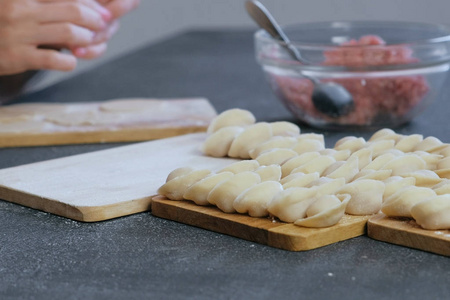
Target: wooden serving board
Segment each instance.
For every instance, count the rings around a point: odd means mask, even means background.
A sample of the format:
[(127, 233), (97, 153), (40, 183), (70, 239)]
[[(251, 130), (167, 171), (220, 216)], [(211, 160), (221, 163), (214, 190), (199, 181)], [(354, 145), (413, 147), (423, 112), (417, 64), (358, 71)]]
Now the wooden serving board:
[(157, 195), (157, 190), (165, 181), (168, 174), (177, 167), (190, 166), (200, 169), (204, 168), (216, 171), (236, 160), (225, 158), (215, 158), (203, 156), (198, 148), (207, 136), (204, 132), (125, 146), (84, 154), (19, 166), (0, 170), (0, 199), (16, 203), (76, 220), (88, 222), (100, 221), (149, 210), (152, 196)]
[(90, 143), (143, 141), (175, 136), (183, 134), (205, 131), (210, 122), (217, 114), (208, 100), (200, 98), (176, 99), (119, 99), (101, 102), (75, 103), (40, 103), (18, 104), (0, 107), (0, 147), (33, 146)]
[(209, 206), (200, 206), (188, 201), (177, 201), (169, 200), (161, 196), (155, 196), (152, 202), (152, 214), (159, 217), (229, 235), (266, 245), (290, 251), (299, 251), (310, 250), (355, 237), (365, 234), (368, 216), (355, 216), (345, 215), (338, 224), (325, 228), (306, 228), (291, 224), (280, 222), (274, 222), (267, 218), (255, 218), (245, 215), (224, 213), (215, 207)]
[(450, 256), (450, 230), (435, 230), (437, 231), (423, 229), (413, 220), (405, 218), (392, 218), (388, 217), (382, 213), (380, 213), (368, 219), (368, 236), (374, 239), (386, 242), (409, 247), (447, 256)]

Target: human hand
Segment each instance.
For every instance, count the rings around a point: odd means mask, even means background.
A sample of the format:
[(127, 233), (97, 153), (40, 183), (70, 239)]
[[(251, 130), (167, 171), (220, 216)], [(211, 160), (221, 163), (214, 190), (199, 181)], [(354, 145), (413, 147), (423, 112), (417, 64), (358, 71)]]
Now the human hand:
[(72, 54), (58, 51), (54, 48), (62, 48), (75, 49), (81, 47), (96, 47), (100, 48), (116, 25), (111, 21), (115, 18), (112, 13), (94, 0), (0, 0), (0, 75), (6, 75), (20, 73), (27, 70), (44, 69), (67, 71), (74, 69), (76, 65), (76, 57)]
[(95, 40), (94, 44), (86, 47), (80, 47), (72, 49), (72, 53), (76, 56), (80, 58), (86, 59), (90, 59), (95, 58), (101, 55), (106, 51), (107, 47), (106, 41), (110, 39), (119, 28), (119, 24), (118, 19), (124, 15), (135, 9), (140, 4), (140, 0), (97, 0), (98, 3), (104, 6), (111, 14), (111, 19), (110, 23), (106, 29), (96, 34)]

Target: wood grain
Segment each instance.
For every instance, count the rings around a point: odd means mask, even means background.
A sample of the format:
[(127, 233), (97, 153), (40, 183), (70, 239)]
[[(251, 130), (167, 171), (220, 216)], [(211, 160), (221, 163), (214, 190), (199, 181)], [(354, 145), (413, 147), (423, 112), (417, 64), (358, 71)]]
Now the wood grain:
[(290, 251), (301, 251), (314, 249), (365, 234), (368, 216), (344, 216), (340, 222), (332, 227), (324, 228), (307, 228), (281, 222), (274, 222), (267, 218), (254, 218), (246, 215), (236, 214), (227, 214), (212, 206), (200, 206), (188, 201), (176, 201), (168, 200), (161, 196), (155, 196), (152, 201), (152, 214), (159, 217), (206, 229), (266, 245)]
[(381, 213), (372, 217), (368, 221), (368, 236), (374, 239), (390, 243), (413, 248), (448, 256), (450, 256), (450, 230), (426, 230), (421, 228), (414, 220), (406, 218), (391, 218)]
[(20, 166), (0, 170), (0, 199), (16, 203), (76, 220), (88, 222), (95, 222), (149, 210), (152, 196), (157, 195), (157, 189), (164, 183), (167, 176), (171, 171), (179, 167), (188, 166), (199, 169), (208, 169), (215, 171), (237, 160), (226, 158), (214, 158), (202, 155), (198, 147), (206, 138), (206, 133), (197, 133), (125, 146)]
[[(36, 103), (12, 105), (0, 107), (0, 147), (36, 146), (93, 143), (124, 142), (144, 141), (176, 136), (189, 133), (204, 132), (212, 119), (217, 115), (214, 109), (207, 99), (197, 98), (188, 98), (186, 99), (169, 99), (165, 100), (147, 99), (139, 99), (142, 103), (146, 103), (145, 110), (133, 110), (122, 112), (105, 112), (101, 110), (102, 104), (114, 101), (128, 101), (126, 100), (116, 100), (101, 102), (73, 103)], [(87, 118), (85, 124), (74, 125), (60, 124), (49, 121), (53, 118), (61, 119), (78, 116)], [(102, 120), (101, 116), (107, 116), (108, 120)], [(88, 113), (93, 113), (90, 121)], [(137, 99), (128, 99), (133, 102)]]

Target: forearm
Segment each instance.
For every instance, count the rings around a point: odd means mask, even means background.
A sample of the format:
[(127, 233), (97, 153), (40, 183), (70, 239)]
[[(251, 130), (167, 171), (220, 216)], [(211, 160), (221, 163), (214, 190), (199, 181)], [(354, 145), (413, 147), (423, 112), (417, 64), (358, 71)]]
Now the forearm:
[(2, 105), (13, 100), (16, 97), (21, 94), (24, 90), (25, 86), (29, 83), (32, 78), (35, 78), (39, 71), (28, 71), (23, 73), (12, 75), (0, 76), (0, 105)]

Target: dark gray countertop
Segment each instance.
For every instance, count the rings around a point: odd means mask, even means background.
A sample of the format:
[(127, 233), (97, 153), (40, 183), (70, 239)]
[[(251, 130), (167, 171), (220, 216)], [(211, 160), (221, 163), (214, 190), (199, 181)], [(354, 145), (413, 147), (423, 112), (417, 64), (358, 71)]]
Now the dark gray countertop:
[[(446, 257), (376, 241), (364, 236), (305, 252), (289, 252), (154, 217), (148, 212), (97, 223), (81, 223), (0, 200), (0, 299), (284, 299), (447, 299), (450, 294), (450, 260)], [(253, 56), (252, 31), (192, 31), (174, 37), (108, 63), (100, 67), (34, 94), (23, 96), (17, 102), (69, 102), (92, 101), (123, 97), (208, 97), (219, 112), (232, 107), (238, 107), (251, 110), (259, 121), (294, 120), (284, 107), (273, 96)], [(0, 149), (0, 168), (109, 148), (122, 144), (106, 144)], [(413, 122), (395, 130), (405, 134), (418, 133), (435, 136), (446, 142), (450, 141), (448, 119), (450, 108), (447, 103), (450, 87), (448, 83), (439, 100)], [(344, 135), (370, 136), (371, 132), (324, 132), (329, 146)], [(302, 125), (302, 132), (317, 131)]]

